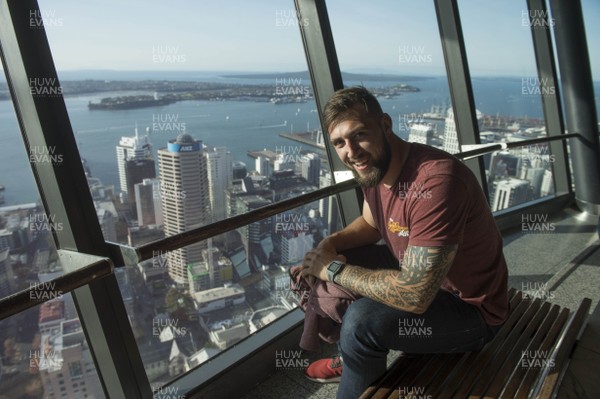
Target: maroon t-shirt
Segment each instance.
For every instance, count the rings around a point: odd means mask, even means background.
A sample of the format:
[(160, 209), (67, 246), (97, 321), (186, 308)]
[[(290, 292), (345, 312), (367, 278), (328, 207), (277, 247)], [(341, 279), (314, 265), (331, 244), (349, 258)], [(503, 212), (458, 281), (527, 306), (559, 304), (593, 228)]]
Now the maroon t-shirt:
[(477, 307), (489, 325), (498, 325), (505, 321), (509, 309), (507, 287), (508, 274), (502, 246), (502, 240), (485, 197), (474, 175), (463, 163), (448, 153), (422, 144), (410, 143), (409, 155), (396, 184), (388, 189), (381, 184), (375, 187), (362, 189), (381, 235), (396, 257), (402, 261), (407, 246), (429, 246), (458, 245), (457, 254), (440, 288), (456, 293), (462, 300)]

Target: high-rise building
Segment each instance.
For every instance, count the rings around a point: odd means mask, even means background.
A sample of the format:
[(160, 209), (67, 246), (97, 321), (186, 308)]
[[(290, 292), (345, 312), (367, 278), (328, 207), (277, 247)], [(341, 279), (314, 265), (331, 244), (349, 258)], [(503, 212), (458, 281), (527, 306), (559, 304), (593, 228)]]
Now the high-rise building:
[(136, 201), (137, 218), (139, 226), (154, 225), (163, 225), (163, 219), (160, 192), (160, 183), (159, 179), (145, 179), (140, 183), (135, 184), (134, 189)]
[[(272, 221), (270, 217), (244, 226), (239, 229), (241, 235), (242, 243), (245, 248), (250, 267), (255, 270), (259, 269), (261, 265), (267, 263), (270, 253), (263, 247), (263, 238), (270, 236)], [(268, 205), (272, 202), (258, 195), (250, 195), (246, 196), (238, 196), (236, 206), (238, 214), (242, 214)]]
[(255, 164), (255, 168), (259, 175), (269, 177), (272, 171), (272, 170), (269, 159), (267, 157), (259, 156), (256, 159)]
[(543, 197), (554, 194), (554, 182), (553, 178), (552, 171), (548, 170), (545, 170), (541, 185), (540, 192), (540, 197)]
[(10, 247), (6, 247), (4, 248), (0, 248), (0, 297), (4, 298), (5, 297), (11, 294), (10, 279), (12, 276), (11, 268), (9, 259)]
[(225, 191), (232, 183), (233, 176), (232, 163), (232, 154), (224, 147), (214, 147), (211, 149), (206, 149), (205, 154), (207, 161), (207, 169), (209, 188), (210, 203), (212, 212), (212, 222), (225, 219), (226, 215), (226, 204)]
[(409, 142), (419, 143), (429, 145), (433, 145), (434, 143), (435, 125), (431, 123), (412, 123), (410, 127), (408, 139)]
[[(452, 106), (450, 107), (447, 112), (445, 120), (444, 131), (443, 146), (443, 150), (452, 154), (461, 153), (460, 144), (458, 140), (456, 125)], [(481, 126), (481, 123), (483, 114), (478, 110), (476, 110), (476, 116), (479, 126)]]
[[(137, 126), (135, 127), (135, 137), (122, 137), (116, 148), (120, 187), (120, 191), (127, 193), (132, 189), (134, 184), (141, 182), (143, 178), (138, 181), (129, 182), (128, 179), (127, 169), (126, 165), (128, 160), (152, 160), (151, 169), (154, 170), (154, 163), (152, 153), (152, 146), (149, 141), (147, 134), (141, 137), (139, 136)], [(150, 164), (146, 162), (139, 167), (147, 171), (150, 167)], [(138, 172), (136, 167), (132, 166), (132, 173)], [(145, 176), (145, 178), (155, 177), (155, 174), (151, 176)], [(132, 180), (133, 176), (129, 180)]]
[(132, 158), (125, 161), (126, 180), (128, 197), (128, 201), (135, 215), (136, 212), (136, 197), (134, 187), (136, 184), (140, 183), (145, 179), (152, 179), (156, 177), (155, 162), (152, 158), (140, 159)]
[(242, 179), (247, 176), (247, 168), (246, 164), (240, 161), (235, 161), (233, 164), (233, 180)]
[(528, 198), (529, 188), (529, 181), (513, 178), (509, 178), (497, 182), (492, 209), (493, 212), (501, 210), (526, 202)]
[(306, 179), (309, 184), (319, 187), (319, 181), (321, 166), (321, 160), (318, 154), (313, 153), (309, 153), (301, 157), (299, 161), (301, 165), (301, 173), (302, 177)]
[[(185, 133), (179, 135), (176, 139), (168, 142), (167, 148), (158, 150), (160, 192), (165, 236), (171, 236), (209, 223), (211, 219), (210, 210), (209, 186), (207, 172), (207, 159), (204, 155), (202, 142), (194, 139), (191, 135)], [(176, 283), (188, 285), (188, 265), (202, 260), (201, 251), (206, 247), (206, 243), (196, 243), (177, 250), (168, 252), (167, 257), (169, 275)]]
[(287, 232), (281, 235), (281, 244), (280, 248), (281, 256), (281, 264), (291, 264), (300, 261), (308, 251), (310, 251), (313, 247), (314, 240), (312, 235), (308, 232)]
[(286, 153), (281, 152), (277, 154), (277, 158), (274, 162), (274, 171), (293, 170), (295, 169), (295, 160), (291, 157), (286, 154)]
[(524, 179), (530, 182), (532, 193), (532, 199), (540, 198), (541, 189), (544, 176), (546, 169), (542, 168), (526, 168), (524, 172)]
[(30, 365), (38, 368), (44, 388), (44, 397), (49, 399), (60, 398), (77, 398), (92, 397), (94, 393), (102, 392), (91, 354), (86, 342), (82, 327), (78, 319), (62, 320), (56, 332), (48, 332), (41, 335), (41, 348), (37, 351), (33, 351), (30, 355)]

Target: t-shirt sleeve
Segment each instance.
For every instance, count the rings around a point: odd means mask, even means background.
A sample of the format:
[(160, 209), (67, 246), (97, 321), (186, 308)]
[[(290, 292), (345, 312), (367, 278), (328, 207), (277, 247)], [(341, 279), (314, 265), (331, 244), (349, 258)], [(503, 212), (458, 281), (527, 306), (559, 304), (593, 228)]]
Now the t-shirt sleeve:
[(469, 210), (470, 198), (466, 184), (459, 178), (452, 175), (442, 174), (427, 178), (419, 188), (419, 194), (408, 200), (413, 201), (408, 208), (409, 212), (409, 245), (418, 246), (435, 246), (461, 244)]

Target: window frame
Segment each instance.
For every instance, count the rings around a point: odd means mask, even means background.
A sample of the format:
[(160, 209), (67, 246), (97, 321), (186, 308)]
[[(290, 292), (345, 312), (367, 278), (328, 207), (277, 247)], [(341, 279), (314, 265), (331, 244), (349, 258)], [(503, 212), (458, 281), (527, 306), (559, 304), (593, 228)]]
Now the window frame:
[[(63, 98), (41, 97), (32, 95), (29, 85), (30, 78), (45, 77), (59, 83), (45, 31), (28, 27), (29, 13), (39, 9), (36, 0), (0, 0), (0, 49), (2, 61), (24, 142), (38, 146), (53, 146), (64, 156), (62, 165), (31, 164), (45, 211), (65, 221), (63, 230), (52, 232), (58, 249), (96, 257), (85, 260), (79, 257), (70, 264), (66, 275), (101, 259), (120, 265), (138, 261), (142, 258), (137, 248), (127, 248), (104, 240), (89, 191), (81, 189), (87, 182)], [(142, 362), (114, 273), (100, 279), (95, 279), (72, 291), (83, 329), (105, 394), (111, 398), (146, 398), (154, 396)], [(180, 387), (180, 393), (192, 397), (217, 392), (224, 397), (251, 387), (274, 370), (273, 352), (284, 347), (293, 347), (298, 343), (303, 315), (297, 308), (206, 364), (192, 370), (167, 384)], [(469, 71), (456, 0), (434, 0), (460, 142), (464, 144), (480, 144)], [(298, 15), (309, 23), (299, 25), (320, 119), (326, 99), (343, 86), (325, 1), (321, 0), (294, 0)], [(554, 170), (556, 193), (553, 197), (531, 202), (495, 215), (500, 228), (518, 225), (518, 216), (528, 208), (547, 209), (553, 212), (572, 204), (574, 197), (569, 179), (566, 145), (563, 140), (551, 143), (553, 154), (557, 155)], [(557, 78), (550, 35), (532, 30), (539, 76)], [(343, 222), (347, 224), (360, 214), (361, 191), (349, 189), (337, 195)], [(557, 96), (543, 106), (549, 135), (557, 136), (564, 133), (560, 100)], [(336, 183), (340, 181), (334, 173), (347, 170), (337, 157), (329, 141), (325, 140), (330, 164)], [(485, 173), (481, 159), (465, 162), (476, 175), (485, 192)], [(545, 7), (544, 0), (527, 0), (529, 7), (539, 9)], [(233, 374), (240, 383), (233, 387), (227, 382)]]

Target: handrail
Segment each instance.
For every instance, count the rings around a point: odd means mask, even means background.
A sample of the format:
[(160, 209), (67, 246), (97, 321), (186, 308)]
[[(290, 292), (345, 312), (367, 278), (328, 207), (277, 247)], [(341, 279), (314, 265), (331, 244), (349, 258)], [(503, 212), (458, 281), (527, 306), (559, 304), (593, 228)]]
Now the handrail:
[(301, 205), (333, 195), (358, 187), (358, 184), (352, 179), (329, 186), (312, 192), (288, 199), (253, 210), (243, 214), (239, 215), (204, 226), (196, 228), (171, 236), (145, 244), (135, 248), (137, 253), (139, 262), (153, 258), (155, 251), (166, 251), (178, 249), (201, 241), (222, 233), (259, 221), (263, 219), (297, 207)]
[(453, 155), (462, 160), (468, 160), (495, 151), (525, 146), (535, 144), (559, 140), (564, 140), (570, 138), (582, 137), (579, 133), (570, 133), (568, 134), (563, 134), (559, 136), (553, 136), (510, 142), (498, 143), (482, 144), (483, 148), (479, 148), (459, 153)]
[[(253, 210), (249, 212), (158, 240), (134, 248), (107, 242), (110, 249), (119, 251), (124, 250), (135, 251), (138, 262), (154, 258), (154, 251), (165, 251), (178, 249), (212, 237), (218, 234), (238, 228), (277, 214), (297, 207), (304, 204), (359, 187), (354, 178), (318, 190)], [(113, 273), (115, 266), (112, 259), (102, 258), (79, 269), (43, 283), (36, 284), (28, 289), (8, 296), (0, 300), (0, 320), (4, 319), (37, 305), (53, 299)], [(490, 145), (485, 147), (454, 154), (457, 158), (468, 159), (486, 154), (494, 151), (545, 142), (579, 137), (578, 132), (557, 136)]]
[(114, 266), (110, 258), (103, 258), (97, 261), (61, 276), (42, 283), (37, 283), (25, 290), (19, 291), (0, 300), (0, 320), (4, 319), (42, 303), (59, 298), (63, 295), (103, 277), (113, 274)]
[[(156, 252), (174, 250), (193, 244), (212, 237), (218, 234), (235, 229), (288, 210), (312, 201), (324, 198), (354, 188), (359, 188), (358, 184), (353, 179), (306, 194), (259, 208), (255, 210), (204, 226), (196, 228), (145, 244), (134, 248), (139, 262), (153, 258)], [(499, 150), (552, 141), (579, 137), (578, 132), (559, 136), (545, 137), (499, 144), (494, 144), (485, 147), (459, 153), (453, 155), (462, 160), (469, 159)]]

